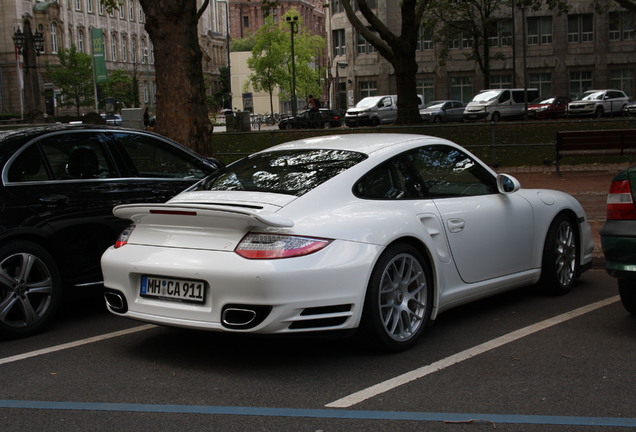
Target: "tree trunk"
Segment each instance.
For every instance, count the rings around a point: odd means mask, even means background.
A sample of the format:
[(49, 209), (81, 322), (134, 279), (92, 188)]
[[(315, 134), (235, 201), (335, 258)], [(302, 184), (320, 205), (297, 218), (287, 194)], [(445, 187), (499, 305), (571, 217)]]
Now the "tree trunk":
[(147, 19), (145, 27), (154, 47), (156, 79), (156, 113), (157, 119), (155, 131), (191, 148), (204, 156), (212, 156), (212, 125), (209, 120), (205, 98), (205, 88), (201, 62), (202, 54), (198, 41), (197, 12), (197, 0), (139, 0)]
[[(422, 122), (419, 112), (419, 100), (417, 97), (417, 90), (415, 78), (419, 66), (415, 60), (415, 56), (402, 55), (394, 57), (392, 62), (395, 72), (396, 85), (398, 98), (397, 102), (398, 108), (398, 114), (396, 124), (405, 125), (417, 124)], [(410, 97), (403, 97), (403, 95), (410, 95)]]

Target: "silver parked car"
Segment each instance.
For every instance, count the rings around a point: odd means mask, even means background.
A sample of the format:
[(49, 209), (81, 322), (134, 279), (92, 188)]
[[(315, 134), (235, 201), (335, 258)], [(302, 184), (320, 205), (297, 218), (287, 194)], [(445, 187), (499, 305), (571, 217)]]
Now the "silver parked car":
[(440, 123), (457, 121), (459, 122), (463, 121), (463, 116), (465, 108), (464, 102), (457, 100), (438, 100), (427, 103), (424, 107), (420, 109), (420, 114), (423, 120), (427, 122)]
[(588, 90), (578, 99), (573, 101), (568, 104), (568, 116), (586, 116), (603, 117), (604, 115), (611, 114), (621, 115), (625, 106), (629, 102), (629, 98), (623, 91), (614, 89), (607, 89), (603, 90)]

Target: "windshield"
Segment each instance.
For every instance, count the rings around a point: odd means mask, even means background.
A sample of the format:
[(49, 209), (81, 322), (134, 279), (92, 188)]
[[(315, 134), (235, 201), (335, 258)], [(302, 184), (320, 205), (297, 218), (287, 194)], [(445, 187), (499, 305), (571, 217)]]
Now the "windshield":
[(604, 92), (593, 92), (589, 93), (585, 93), (583, 98), (581, 99), (584, 100), (601, 100), (603, 97)]
[(434, 101), (430, 102), (426, 105), (423, 107), (426, 109), (441, 109), (445, 103), (445, 101)]
[(367, 97), (358, 102), (359, 103), (355, 106), (358, 108), (367, 108), (372, 107), (376, 105), (380, 99), (380, 97)]
[(311, 150), (292, 150), (261, 153), (242, 159), (230, 165), (226, 168), (212, 175), (191, 189), (193, 191), (249, 191), (277, 193), (300, 196), (365, 159), (366, 155), (356, 152), (338, 150), (318, 149)]
[(544, 105), (551, 104), (554, 102), (555, 98), (552, 97), (552, 98), (545, 99), (539, 98), (532, 102), (532, 104)]
[(501, 90), (493, 90), (491, 91), (485, 91), (478, 94), (473, 98), (473, 102), (478, 102), (483, 103), (491, 101), (495, 99), (501, 94)]

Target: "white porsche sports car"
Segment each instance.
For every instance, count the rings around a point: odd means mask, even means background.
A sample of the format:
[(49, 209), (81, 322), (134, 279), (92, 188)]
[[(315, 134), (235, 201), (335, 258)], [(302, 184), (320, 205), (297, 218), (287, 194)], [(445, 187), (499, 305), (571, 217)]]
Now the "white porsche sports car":
[(397, 351), (413, 346), (428, 322), (444, 310), (477, 299), (530, 284), (557, 294), (567, 292), (580, 274), (591, 265), (593, 244), (590, 227), (580, 203), (568, 194), (552, 190), (522, 189), (516, 178), (494, 172), (465, 149), (445, 139), (429, 136), (380, 133), (317, 137), (282, 144), (244, 158), (211, 175), (164, 204), (137, 204), (117, 206), (113, 214), (133, 222), (101, 259), (108, 307), (113, 313), (156, 324), (217, 331), (273, 334), (358, 329), (372, 344), (384, 350)]

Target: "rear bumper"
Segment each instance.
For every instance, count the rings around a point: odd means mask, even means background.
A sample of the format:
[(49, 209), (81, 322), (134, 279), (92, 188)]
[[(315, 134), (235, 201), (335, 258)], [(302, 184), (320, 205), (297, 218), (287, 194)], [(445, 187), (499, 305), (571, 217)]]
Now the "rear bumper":
[(627, 221), (615, 220), (606, 221), (600, 232), (602, 249), (606, 259), (606, 263), (605, 268), (610, 275), (618, 278), (629, 279), (636, 279), (636, 221), (626, 220)]

